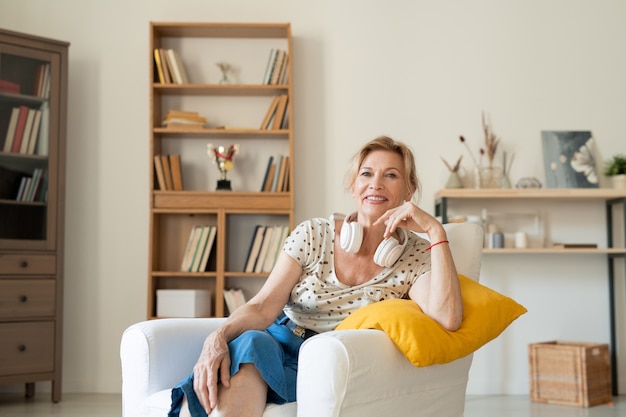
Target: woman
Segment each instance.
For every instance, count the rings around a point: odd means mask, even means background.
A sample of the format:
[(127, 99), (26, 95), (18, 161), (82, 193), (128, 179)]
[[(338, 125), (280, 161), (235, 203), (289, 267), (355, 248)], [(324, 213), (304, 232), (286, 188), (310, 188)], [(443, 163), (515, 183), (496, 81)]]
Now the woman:
[[(357, 212), (347, 217), (337, 216), (326, 219), (312, 219), (299, 224), (286, 240), (275, 266), (262, 289), (248, 303), (234, 311), (222, 327), (208, 336), (191, 376), (173, 389), (171, 417), (216, 415), (233, 416), (262, 416), (267, 401), (281, 403), (295, 401), (298, 350), (303, 340), (317, 333), (334, 329), (343, 318), (365, 305), (388, 298), (412, 298), (423, 311), (449, 330), (456, 330), (462, 322), (462, 305), (458, 277), (442, 225), (433, 217), (416, 206), (411, 200), (420, 187), (415, 168), (414, 156), (407, 146), (383, 135), (369, 142), (354, 156), (346, 178), (346, 187), (354, 198)], [(406, 230), (426, 234), (430, 242)]]

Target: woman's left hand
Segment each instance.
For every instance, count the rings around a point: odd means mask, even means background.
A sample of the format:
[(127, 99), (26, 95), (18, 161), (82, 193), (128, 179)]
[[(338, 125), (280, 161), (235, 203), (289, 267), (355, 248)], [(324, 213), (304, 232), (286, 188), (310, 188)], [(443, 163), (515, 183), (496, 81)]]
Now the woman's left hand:
[(374, 224), (379, 224), (383, 221), (386, 226), (384, 238), (390, 237), (395, 231), (398, 226), (419, 233), (425, 233), (432, 237), (431, 233), (443, 231), (441, 224), (434, 217), (411, 202), (407, 201), (397, 207), (386, 211)]

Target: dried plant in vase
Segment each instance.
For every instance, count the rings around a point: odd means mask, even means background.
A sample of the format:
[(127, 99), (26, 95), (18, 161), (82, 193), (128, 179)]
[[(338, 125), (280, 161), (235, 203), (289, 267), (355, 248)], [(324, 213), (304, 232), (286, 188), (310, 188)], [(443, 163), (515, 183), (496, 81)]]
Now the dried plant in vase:
[[(482, 126), (484, 137), (484, 147), (479, 148), (479, 160), (475, 158), (464, 136), (459, 137), (460, 140), (468, 150), (474, 164), (474, 182), (475, 188), (500, 188), (502, 183), (503, 168), (494, 166), (494, 160), (500, 143), (500, 139), (494, 132), (489, 121), (484, 112), (482, 114)], [(483, 157), (486, 155), (488, 165), (483, 167)]]

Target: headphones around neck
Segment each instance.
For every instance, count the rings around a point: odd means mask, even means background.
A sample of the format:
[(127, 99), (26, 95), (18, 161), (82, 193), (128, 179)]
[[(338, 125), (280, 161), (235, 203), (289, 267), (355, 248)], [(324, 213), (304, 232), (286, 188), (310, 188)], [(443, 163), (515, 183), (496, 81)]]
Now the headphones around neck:
[[(408, 238), (406, 231), (401, 228), (397, 228), (402, 244), (395, 237), (391, 237), (382, 241), (376, 249), (373, 259), (376, 264), (382, 267), (390, 267), (398, 260), (407, 244)], [(341, 248), (350, 253), (356, 253), (360, 249), (363, 238), (363, 229), (361, 224), (355, 221), (356, 212), (344, 218), (340, 234), (340, 244)], [(335, 213), (334, 218), (341, 218), (341, 215)]]

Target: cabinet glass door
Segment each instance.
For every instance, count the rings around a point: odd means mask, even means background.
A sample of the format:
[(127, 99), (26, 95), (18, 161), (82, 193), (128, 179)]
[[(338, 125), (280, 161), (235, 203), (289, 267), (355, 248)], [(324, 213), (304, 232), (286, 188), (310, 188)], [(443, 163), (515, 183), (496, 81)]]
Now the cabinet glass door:
[(53, 220), (56, 213), (56, 202), (49, 190), (56, 189), (57, 177), (57, 151), (54, 138), (56, 125), (49, 120), (55, 120), (58, 112), (58, 84), (56, 74), (59, 69), (59, 55), (36, 50), (14, 49), (9, 45), (1, 45), (0, 50), (0, 248), (25, 249), (54, 249), (55, 233)]

